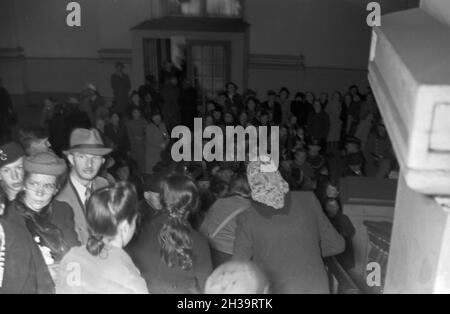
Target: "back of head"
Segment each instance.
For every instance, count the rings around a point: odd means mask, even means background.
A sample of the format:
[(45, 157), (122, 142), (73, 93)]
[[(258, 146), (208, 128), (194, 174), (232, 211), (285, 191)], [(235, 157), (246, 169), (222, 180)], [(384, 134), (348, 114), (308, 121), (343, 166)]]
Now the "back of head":
[(95, 256), (99, 255), (103, 248), (106, 240), (117, 236), (119, 224), (125, 221), (132, 223), (137, 216), (138, 211), (136, 190), (132, 184), (125, 182), (118, 182), (112, 186), (101, 189), (93, 193), (86, 206), (86, 217), (90, 230), (91, 234), (86, 246), (88, 251)]
[(161, 257), (164, 263), (170, 267), (178, 266), (185, 270), (192, 268), (193, 264), (192, 240), (190, 235), (191, 229), (188, 222), (188, 218), (191, 212), (196, 211), (199, 205), (199, 194), (198, 189), (194, 181), (187, 176), (182, 174), (174, 173), (168, 176), (164, 181), (162, 185), (162, 199), (163, 207), (167, 212), (169, 217), (167, 223), (161, 229), (159, 236), (159, 240), (161, 247)]
[(253, 262), (231, 261), (220, 265), (208, 278), (205, 285), (205, 294), (261, 294), (269, 292), (269, 283), (266, 277), (260, 269)]

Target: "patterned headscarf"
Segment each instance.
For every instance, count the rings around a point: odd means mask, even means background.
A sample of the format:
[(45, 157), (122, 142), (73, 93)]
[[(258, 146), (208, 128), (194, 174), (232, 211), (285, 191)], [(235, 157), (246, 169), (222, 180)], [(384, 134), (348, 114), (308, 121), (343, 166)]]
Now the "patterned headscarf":
[(289, 191), (288, 183), (284, 180), (278, 170), (263, 172), (264, 168), (271, 167), (269, 162), (259, 161), (250, 162), (247, 167), (247, 174), (248, 180), (251, 190), (252, 199), (259, 202), (276, 209), (280, 209), (284, 207), (285, 196)]

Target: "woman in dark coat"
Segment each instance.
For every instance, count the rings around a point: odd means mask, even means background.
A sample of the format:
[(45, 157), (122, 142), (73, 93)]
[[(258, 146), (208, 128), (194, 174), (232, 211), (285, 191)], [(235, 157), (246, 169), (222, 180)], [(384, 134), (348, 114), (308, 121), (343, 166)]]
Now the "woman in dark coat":
[(188, 221), (188, 217), (196, 210), (199, 204), (199, 192), (194, 182), (186, 176), (179, 174), (170, 174), (162, 184), (162, 198), (163, 208), (160, 213), (152, 219), (144, 222), (140, 234), (129, 246), (127, 250), (146, 281), (150, 293), (188, 294), (202, 292), (207, 278), (212, 271), (211, 256), (207, 240), (201, 234), (194, 230)]
[(4, 279), (2, 289), (2, 293), (54, 293), (54, 287), (53, 280), (59, 267), (59, 263), (71, 247), (79, 245), (78, 239), (75, 231), (72, 208), (65, 203), (51, 200), (56, 194), (67, 168), (65, 162), (52, 153), (46, 152), (27, 157), (24, 162), (25, 175), (24, 184), (25, 188), (8, 207), (0, 223), (4, 226), (6, 241)]
[(105, 127), (104, 135), (112, 142), (114, 146), (114, 150), (111, 156), (116, 160), (126, 160), (130, 151), (130, 142), (127, 128), (124, 123), (122, 123), (119, 113), (116, 112), (111, 114), (110, 122)]
[(325, 142), (329, 134), (330, 126), (330, 122), (328, 114), (323, 110), (321, 105), (319, 101), (314, 101), (314, 111), (309, 114), (307, 122), (307, 130), (310, 136), (315, 139), (319, 139)]
[(271, 285), (271, 293), (329, 293), (328, 279), (322, 258), (341, 253), (345, 248), (344, 240), (333, 227), (324, 214), (317, 199), (312, 192), (297, 192), (289, 193), (288, 185), (277, 171), (263, 172), (262, 167), (275, 170), (275, 166), (258, 161), (248, 164), (247, 173), (253, 200), (250, 209), (238, 216), (233, 258), (237, 260), (253, 260), (267, 276)]
[(194, 118), (196, 114), (197, 102), (197, 91), (190, 81), (189, 82), (186, 78), (183, 82), (183, 87), (180, 94), (181, 116), (182, 125), (189, 127), (191, 129), (193, 129), (194, 123)]

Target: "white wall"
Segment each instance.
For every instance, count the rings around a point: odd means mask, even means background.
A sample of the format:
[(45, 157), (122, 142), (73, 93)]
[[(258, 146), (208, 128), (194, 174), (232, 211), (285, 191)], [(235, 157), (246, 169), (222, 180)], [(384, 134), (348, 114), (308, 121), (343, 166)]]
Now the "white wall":
[[(73, 92), (81, 89), (86, 80), (93, 81), (105, 95), (112, 95), (109, 86), (109, 77), (113, 69), (114, 60), (99, 60), (99, 49), (132, 49), (130, 28), (153, 16), (157, 16), (157, 0), (79, 0), (82, 11), (82, 27), (69, 28), (65, 22), (67, 14), (66, 6), (69, 1), (55, 0), (1, 0), (0, 5), (0, 75), (12, 93), (37, 92)], [(367, 85), (366, 72), (370, 30), (365, 23), (365, 4), (369, 0), (245, 0), (246, 20), (251, 24), (249, 32), (249, 53), (263, 55), (305, 55), (307, 72), (282, 69), (249, 68), (249, 87), (264, 92), (269, 88), (278, 88), (285, 85), (293, 90), (300, 89), (323, 90), (330, 91), (355, 82), (363, 86)], [(412, 0), (381, 0), (383, 13), (407, 7)], [(26, 60), (2, 58), (1, 48), (23, 47)]]
[(450, 25), (450, 1), (446, 0), (422, 0), (420, 4), (421, 8), (422, 8), (439, 20)]

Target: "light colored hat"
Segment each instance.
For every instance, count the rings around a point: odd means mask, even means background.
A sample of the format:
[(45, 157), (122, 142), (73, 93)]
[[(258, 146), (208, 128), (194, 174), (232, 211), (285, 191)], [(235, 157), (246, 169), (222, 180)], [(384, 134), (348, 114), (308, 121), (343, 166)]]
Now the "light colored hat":
[(87, 153), (85, 154), (97, 155), (101, 156), (109, 154), (113, 150), (105, 146), (98, 130), (94, 129), (87, 129), (79, 128), (72, 131), (70, 139), (70, 146), (69, 150), (63, 152), (67, 155), (74, 152)]
[(24, 163), (24, 168), (26, 172), (41, 174), (58, 176), (64, 174), (67, 168), (65, 161), (57, 156), (53, 153), (49, 152), (42, 152), (25, 158)]
[(90, 83), (89, 82), (86, 86), (87, 88), (93, 90), (93, 91), (97, 91), (97, 90), (96, 86)]

